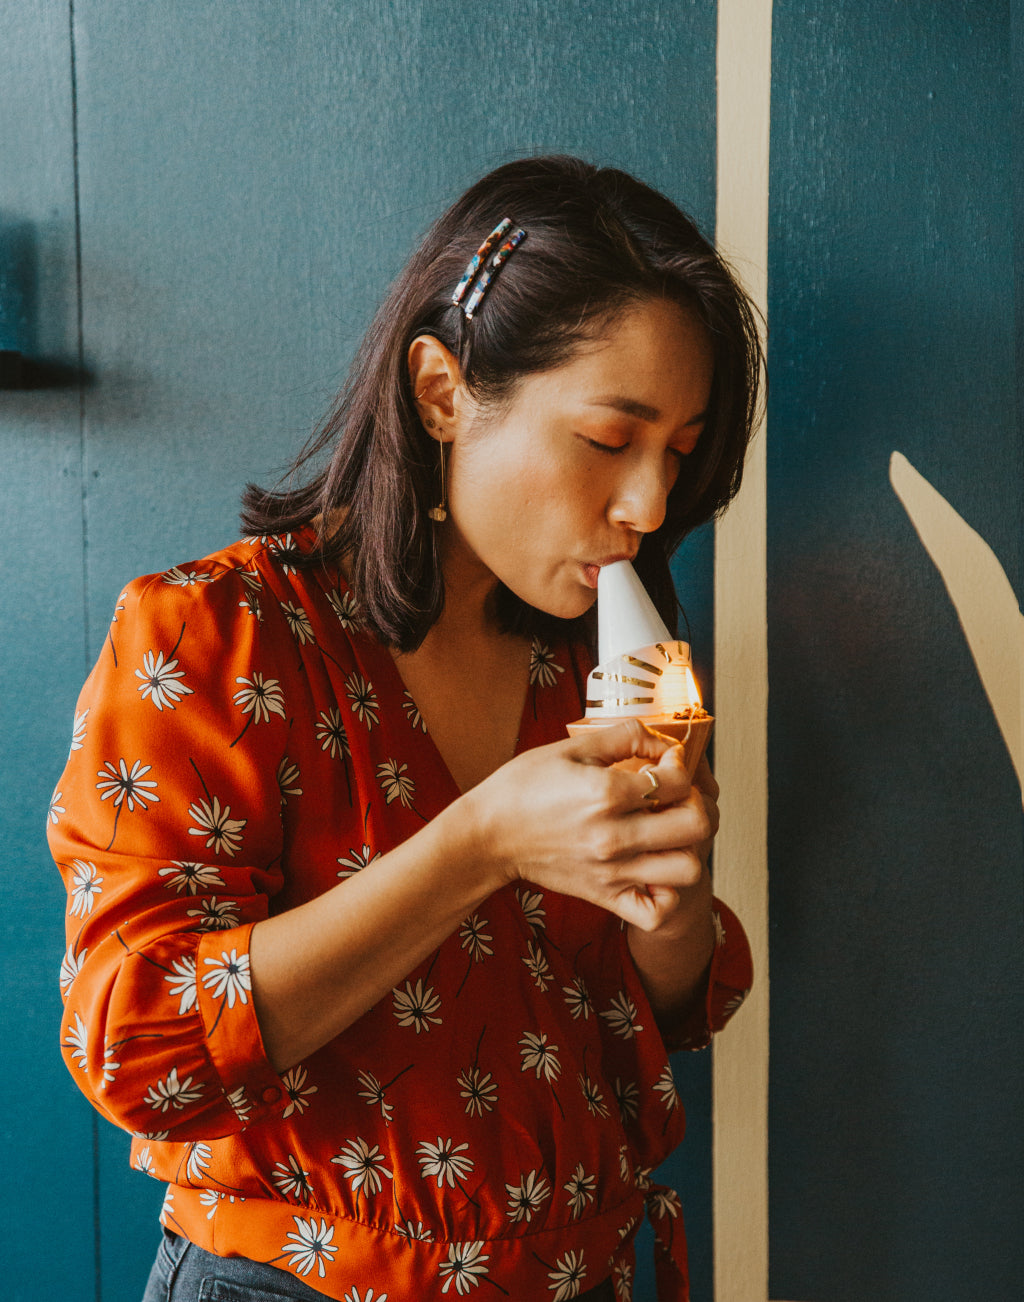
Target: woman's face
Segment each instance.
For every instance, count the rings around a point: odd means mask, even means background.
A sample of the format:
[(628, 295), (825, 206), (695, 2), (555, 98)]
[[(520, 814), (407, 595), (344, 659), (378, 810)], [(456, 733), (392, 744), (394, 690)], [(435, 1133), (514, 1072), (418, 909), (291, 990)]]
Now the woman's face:
[(461, 388), (448, 447), (448, 522), (446, 528), (446, 580), (455, 584), (497, 578), (528, 604), (565, 619), (582, 615), (594, 602), (600, 566), (636, 554), (642, 536), (662, 524), (668, 495), (701, 434), (712, 382), (713, 356), (707, 332), (694, 314), (659, 298), (631, 308), (559, 368), (521, 380), (509, 407), (497, 415), (479, 411)]

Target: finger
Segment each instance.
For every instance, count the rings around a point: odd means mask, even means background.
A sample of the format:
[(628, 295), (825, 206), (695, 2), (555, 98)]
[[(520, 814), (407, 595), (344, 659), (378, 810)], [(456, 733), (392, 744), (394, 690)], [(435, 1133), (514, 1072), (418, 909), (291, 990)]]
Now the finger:
[(610, 911), (629, 923), (645, 931), (654, 931), (666, 921), (677, 906), (678, 896), (672, 891), (635, 886), (624, 889), (610, 904)]
[(700, 793), (691, 791), (683, 801), (675, 805), (652, 812), (648, 806), (637, 808), (616, 820), (616, 840), (613, 844), (613, 853), (610, 857), (621, 861), (648, 854), (662, 854), (693, 849), (711, 840), (717, 830), (717, 806), (706, 802)]
[(596, 764), (611, 765), (633, 758), (656, 763), (666, 751), (673, 749), (676, 744), (673, 740), (648, 728), (633, 717), (612, 725), (594, 728), (572, 739), (566, 748), (570, 757), (578, 762)]
[(720, 795), (720, 787), (710, 767), (706, 754), (703, 754), (699, 763), (693, 779), (693, 785), (717, 802)]

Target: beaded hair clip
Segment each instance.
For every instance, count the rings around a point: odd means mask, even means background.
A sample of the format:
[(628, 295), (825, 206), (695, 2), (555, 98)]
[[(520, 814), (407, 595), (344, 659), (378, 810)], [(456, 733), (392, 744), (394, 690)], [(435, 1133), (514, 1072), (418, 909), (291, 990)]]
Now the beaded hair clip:
[[(493, 247), (512, 229), (512, 220), (506, 217), (496, 226), (471, 259), (452, 296), (452, 304), (461, 306), (467, 320), (471, 319), (499, 270), (511, 254), (527, 235), (521, 227), (511, 232), (491, 255)], [(475, 277), (476, 282), (467, 300), (462, 302)], [(491, 256), (481, 272), (481, 267), (490, 254)]]

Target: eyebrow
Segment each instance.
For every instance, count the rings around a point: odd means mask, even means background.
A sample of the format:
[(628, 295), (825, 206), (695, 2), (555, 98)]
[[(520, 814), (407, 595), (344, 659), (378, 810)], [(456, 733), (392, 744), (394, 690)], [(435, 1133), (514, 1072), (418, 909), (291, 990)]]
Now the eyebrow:
[[(637, 418), (649, 423), (655, 423), (661, 419), (661, 412), (657, 409), (648, 405), (627, 397), (615, 395), (606, 395), (589, 401), (586, 405), (607, 407)], [(684, 423), (688, 426), (703, 422), (708, 415), (705, 410)]]

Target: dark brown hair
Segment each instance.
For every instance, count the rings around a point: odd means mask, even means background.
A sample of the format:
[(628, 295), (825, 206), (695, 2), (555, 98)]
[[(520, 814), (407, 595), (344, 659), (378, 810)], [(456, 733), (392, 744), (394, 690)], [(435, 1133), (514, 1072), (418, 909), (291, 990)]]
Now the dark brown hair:
[[(458, 359), (463, 381), (478, 404), (495, 409), (510, 401), (521, 378), (560, 366), (626, 309), (652, 297), (672, 300), (696, 313), (709, 333), (714, 355), (712, 391), (704, 429), (668, 498), (665, 522), (642, 540), (635, 567), (671, 628), (675, 625), (676, 601), (667, 559), (689, 531), (723, 511), (740, 487), (744, 456), (757, 417), (764, 359), (752, 308), (727, 266), (689, 218), (666, 197), (620, 170), (594, 166), (571, 156), (526, 158), (504, 165), (479, 180), (433, 224), (382, 302), (353, 361), (344, 389), (276, 492), (249, 484), (243, 496), (242, 523), (247, 532), (261, 535), (292, 530), (320, 518), (319, 545), (303, 563), (344, 562), (367, 623), (386, 644), (407, 651), (417, 647), (444, 607), (444, 589), (435, 529), (427, 514), (438, 494), (436, 445), (421, 426), (407, 370), (408, 347), (420, 333), (435, 336)], [(465, 266), (488, 233), (506, 215), (527, 232), (526, 239), (508, 260), (471, 321), (450, 300)], [(576, 621), (562, 621), (540, 612), (500, 586), (497, 611), (504, 629), (550, 638), (577, 632)], [(331, 534), (324, 522), (345, 507), (344, 522)], [(311, 465), (330, 453), (322, 469)], [(308, 480), (292, 486), (304, 470)]]

